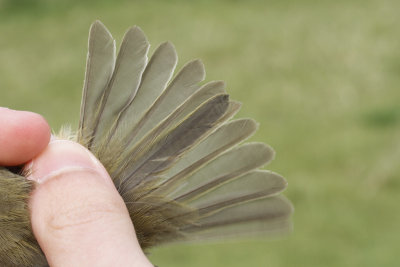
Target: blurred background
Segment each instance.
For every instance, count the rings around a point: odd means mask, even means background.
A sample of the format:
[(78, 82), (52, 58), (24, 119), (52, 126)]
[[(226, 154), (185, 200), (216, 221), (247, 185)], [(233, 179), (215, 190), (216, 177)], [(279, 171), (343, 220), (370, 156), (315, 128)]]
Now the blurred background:
[(349, 0), (327, 1), (322, 0), (248, 1), (105, 1), (0, 0), (0, 106), (34, 111), (44, 115), (56, 132), (65, 123), (77, 127), (87, 48), (88, 28), (95, 19), (100, 19), (111, 31), (119, 44), (125, 30), (132, 25), (139, 25), (147, 35), (153, 51), (161, 41), (169, 40), (174, 43), (180, 57), (179, 67), (192, 58), (201, 58), (206, 66), (208, 80), (221, 79), (226, 81), (231, 98), (243, 102), (243, 108), (237, 117), (252, 117), (261, 123), (259, 131), (252, 139), (269, 143), (277, 152), (276, 158), (267, 168), (283, 175), (290, 182), (286, 194), (296, 207), (293, 217), (294, 231), (279, 240), (250, 240), (226, 243), (191, 245), (173, 245), (152, 250), (151, 260), (162, 267), (186, 266), (398, 266), (400, 262), (398, 252), (400, 248), (400, 87), (400, 2), (395, 0)]

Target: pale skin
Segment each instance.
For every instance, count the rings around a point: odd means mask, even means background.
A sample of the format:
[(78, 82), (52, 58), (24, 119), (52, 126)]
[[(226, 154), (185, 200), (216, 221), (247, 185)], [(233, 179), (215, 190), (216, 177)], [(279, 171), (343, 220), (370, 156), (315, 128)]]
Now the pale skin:
[(56, 140), (50, 141), (50, 128), (46, 121), (39, 115), (34, 113), (0, 108), (0, 166), (13, 166), (25, 164), (25, 168), (30, 169), (32, 174), (29, 178), (38, 184), (32, 194), (29, 203), (33, 231), (51, 267), (64, 266), (124, 266), (147, 267), (153, 266), (146, 257), (139, 245), (135, 233), (134, 228), (125, 205), (113, 184), (110, 177), (101, 164), (88, 150), (76, 143), (68, 141)]

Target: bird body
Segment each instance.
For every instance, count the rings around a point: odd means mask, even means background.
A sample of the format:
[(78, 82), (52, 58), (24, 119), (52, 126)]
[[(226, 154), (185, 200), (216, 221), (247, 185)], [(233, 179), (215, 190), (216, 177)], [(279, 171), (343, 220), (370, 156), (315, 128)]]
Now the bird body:
[[(126, 32), (117, 57), (114, 39), (102, 23), (96, 20), (90, 28), (87, 62), (79, 127), (73, 140), (88, 148), (103, 164), (112, 178), (129, 211), (141, 247), (145, 250), (155, 246), (171, 242), (219, 239), (285, 231), (290, 228), (290, 218), (293, 208), (284, 196), (279, 195), (287, 186), (286, 180), (276, 173), (258, 169), (274, 158), (274, 150), (263, 143), (243, 143), (257, 130), (258, 124), (252, 119), (231, 119), (241, 107), (239, 103), (229, 99), (224, 82), (216, 81), (200, 84), (205, 78), (204, 65), (198, 60), (190, 61), (172, 78), (177, 62), (177, 57), (173, 44), (166, 42), (160, 45), (148, 61), (147, 54), (150, 46), (144, 33), (137, 27), (132, 27)], [(34, 184), (23, 176), (4, 167), (0, 167), (0, 259), (0, 266), (47, 266), (46, 260), (31, 231), (27, 201)]]

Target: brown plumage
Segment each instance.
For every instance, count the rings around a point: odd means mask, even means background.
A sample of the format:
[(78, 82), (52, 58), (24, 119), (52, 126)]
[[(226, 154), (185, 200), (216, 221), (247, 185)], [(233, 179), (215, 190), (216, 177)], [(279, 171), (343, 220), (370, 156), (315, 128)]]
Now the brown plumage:
[(46, 266), (46, 260), (32, 232), (30, 222), (27, 202), (31, 191), (34, 185), (23, 176), (16, 174), (5, 168), (0, 167), (0, 255), (0, 266)]
[[(66, 138), (71, 138), (85, 146), (101, 161), (108, 171), (127, 206), (141, 246), (145, 250), (158, 245), (171, 242), (215, 239), (282, 232), (290, 228), (291, 204), (282, 196), (277, 195), (286, 188), (286, 181), (279, 175), (268, 171), (256, 170), (271, 161), (275, 153), (270, 147), (261, 143), (241, 143), (256, 131), (258, 125), (251, 119), (231, 119), (240, 108), (240, 103), (230, 100), (220, 80), (200, 85), (205, 76), (204, 65), (198, 60), (188, 62), (170, 82), (177, 62), (175, 48), (168, 42), (161, 44), (148, 62), (147, 57), (149, 43), (140, 28), (134, 27), (127, 31), (117, 57), (115, 57), (115, 41), (104, 25), (97, 21), (91, 27), (89, 38), (89, 48), (79, 127), (74, 137), (68, 132)], [(34, 184), (15, 172), (5, 168), (0, 168), (0, 266), (47, 266), (46, 260), (31, 231), (27, 206), (29, 194)]]

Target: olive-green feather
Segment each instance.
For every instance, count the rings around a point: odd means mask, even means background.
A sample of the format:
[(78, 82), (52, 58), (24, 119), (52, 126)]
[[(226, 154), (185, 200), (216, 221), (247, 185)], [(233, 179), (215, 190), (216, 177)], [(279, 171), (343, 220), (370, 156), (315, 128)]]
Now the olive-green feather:
[(5, 168), (0, 167), (0, 266), (46, 266), (46, 260), (40, 248), (33, 235), (31, 227), (28, 209), (28, 203), (29, 195), (33, 187), (33, 183), (22, 176), (14, 173)]

